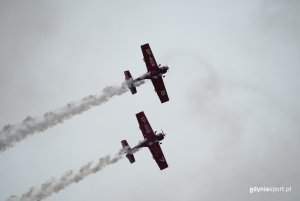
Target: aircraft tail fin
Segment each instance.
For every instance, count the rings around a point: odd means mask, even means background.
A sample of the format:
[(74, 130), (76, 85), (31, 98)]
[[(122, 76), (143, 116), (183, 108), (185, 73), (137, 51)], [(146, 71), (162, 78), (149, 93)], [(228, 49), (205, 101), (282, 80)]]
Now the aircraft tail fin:
[(134, 163), (135, 162), (135, 158), (133, 154), (133, 151), (129, 145), (126, 140), (122, 140), (121, 143), (123, 147), (123, 149), (126, 154), (126, 156), (130, 163)]
[(135, 81), (133, 79), (131, 74), (129, 70), (125, 71), (124, 70), (125, 78), (125, 79), (127, 83), (127, 85), (131, 92), (133, 94), (137, 93), (137, 91), (135, 85)]

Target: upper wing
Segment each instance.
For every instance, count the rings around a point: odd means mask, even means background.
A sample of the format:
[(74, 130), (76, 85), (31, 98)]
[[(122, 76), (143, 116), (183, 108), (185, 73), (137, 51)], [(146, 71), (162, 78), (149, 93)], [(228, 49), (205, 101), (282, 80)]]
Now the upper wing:
[(150, 140), (156, 137), (155, 136), (155, 135), (143, 111), (136, 114), (137, 121), (138, 119), (139, 126), (143, 134), (144, 138), (146, 138)]
[(154, 56), (148, 43), (141, 46), (141, 47), (145, 63), (146, 63), (147, 68), (148, 72), (150, 71), (157, 70), (158, 68), (158, 66), (155, 60)]
[(151, 79), (151, 80), (154, 86), (155, 90), (157, 93), (162, 104), (163, 103), (169, 101), (169, 98), (163, 81), (162, 77), (158, 76), (160, 77), (154, 78)]
[(154, 159), (158, 165), (161, 170), (162, 170), (168, 167), (168, 165), (162, 151), (160, 146), (159, 143), (156, 143), (149, 147), (149, 148), (152, 154)]

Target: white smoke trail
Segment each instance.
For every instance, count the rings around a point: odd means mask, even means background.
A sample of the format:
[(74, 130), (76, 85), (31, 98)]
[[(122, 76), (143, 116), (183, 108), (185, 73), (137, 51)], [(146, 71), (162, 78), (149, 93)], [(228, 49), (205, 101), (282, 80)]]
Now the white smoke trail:
[[(93, 95), (84, 98), (80, 101), (76, 103), (70, 103), (66, 104), (63, 108), (45, 113), (42, 118), (35, 119), (35, 118), (29, 116), (24, 119), (21, 123), (13, 125), (8, 125), (4, 126), (0, 133), (0, 151), (4, 151), (8, 148), (12, 147), (18, 142), (35, 133), (44, 131), (47, 129), (64, 122), (72, 117), (90, 109), (91, 107), (98, 106), (108, 101), (112, 97), (117, 95), (121, 95), (128, 91), (126, 82), (122, 82), (121, 86), (109, 86), (103, 89), (102, 94), (97, 96)], [(144, 83), (144, 81), (140, 81), (135, 83), (136, 86), (139, 86)]]
[[(44, 183), (38, 188), (31, 187), (27, 192), (18, 197), (14, 195), (9, 197), (6, 201), (39, 201), (45, 199), (53, 194), (58, 192), (75, 183), (77, 183), (85, 178), (90, 175), (98, 172), (102, 170), (102, 168), (115, 163), (119, 161), (119, 160), (123, 158), (123, 149), (119, 149), (121, 150), (111, 158), (111, 156), (110, 155), (100, 158), (98, 162), (94, 165), (93, 166), (93, 162), (90, 162), (85, 165), (81, 167), (77, 173), (75, 173), (71, 170), (67, 171), (59, 180), (51, 179), (51, 180)], [(135, 152), (138, 151), (137, 149)]]

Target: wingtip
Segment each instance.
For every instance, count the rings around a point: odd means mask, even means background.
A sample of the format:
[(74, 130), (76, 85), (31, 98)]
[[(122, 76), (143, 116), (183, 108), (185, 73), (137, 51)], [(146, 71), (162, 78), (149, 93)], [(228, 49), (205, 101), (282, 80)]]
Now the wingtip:
[(143, 114), (144, 114), (144, 111), (143, 111), (136, 113), (136, 116)]

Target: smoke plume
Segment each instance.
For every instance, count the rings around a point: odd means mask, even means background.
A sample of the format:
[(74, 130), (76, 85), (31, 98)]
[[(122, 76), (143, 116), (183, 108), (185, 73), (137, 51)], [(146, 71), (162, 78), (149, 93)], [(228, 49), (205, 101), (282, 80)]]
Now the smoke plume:
[[(91, 95), (84, 98), (78, 102), (71, 102), (67, 104), (62, 108), (52, 111), (46, 113), (40, 118), (34, 118), (30, 116), (26, 117), (22, 122), (14, 125), (9, 124), (3, 127), (3, 128), (0, 132), (0, 152), (14, 146), (18, 142), (25, 139), (27, 137), (36, 133), (41, 132), (58, 124), (62, 123), (67, 120), (74, 116), (86, 111), (95, 106), (98, 106), (110, 100), (114, 96), (118, 95), (119, 96), (123, 94), (128, 91), (126, 82), (122, 82), (121, 86), (109, 86), (104, 88), (101, 95)], [(139, 86), (144, 83), (144, 81), (140, 81), (135, 83), (136, 86)]]
[[(9, 197), (6, 201), (39, 201), (47, 198), (54, 194), (59, 192), (67, 187), (71, 185), (79, 182), (88, 176), (92, 174), (96, 173), (100, 171), (105, 167), (115, 163), (119, 161), (119, 160), (123, 158), (123, 149), (120, 149), (119, 152), (112, 157), (108, 155), (99, 159), (97, 163), (93, 166), (93, 162), (90, 162), (81, 167), (78, 172), (74, 173), (73, 170), (66, 171), (61, 178), (57, 180), (53, 178), (45, 183), (41, 184), (39, 188), (31, 187), (27, 192), (23, 194), (19, 197), (14, 195)], [(139, 150), (135, 150), (135, 152), (137, 151)]]

